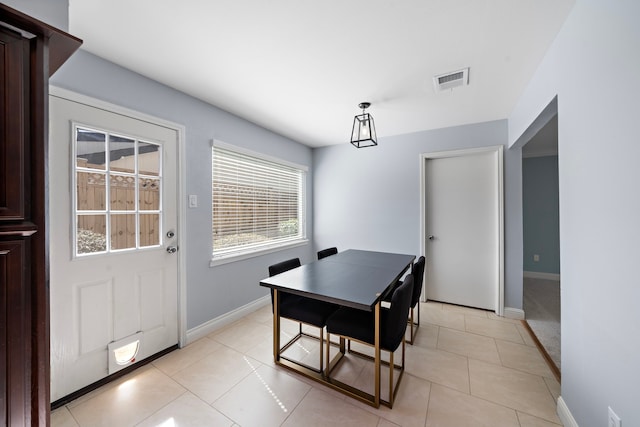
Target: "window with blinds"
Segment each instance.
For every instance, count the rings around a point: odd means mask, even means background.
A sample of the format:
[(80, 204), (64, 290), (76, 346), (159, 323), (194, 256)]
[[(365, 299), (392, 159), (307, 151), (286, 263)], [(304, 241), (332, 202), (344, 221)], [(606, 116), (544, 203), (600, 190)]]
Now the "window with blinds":
[(289, 244), (306, 239), (304, 219), (304, 186), (306, 171), (305, 167), (297, 167), (243, 152), (215, 143), (212, 150), (212, 210), (213, 258), (223, 258)]

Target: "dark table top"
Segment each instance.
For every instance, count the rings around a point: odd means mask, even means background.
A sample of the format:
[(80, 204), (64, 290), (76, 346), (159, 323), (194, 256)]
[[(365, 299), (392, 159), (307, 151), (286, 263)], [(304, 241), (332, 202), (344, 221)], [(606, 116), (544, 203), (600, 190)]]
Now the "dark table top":
[(372, 311), (377, 303), (397, 280), (408, 270), (416, 256), (412, 255), (356, 250), (347, 250), (342, 252), (271, 277), (261, 280), (260, 285), (274, 289), (359, 309)]

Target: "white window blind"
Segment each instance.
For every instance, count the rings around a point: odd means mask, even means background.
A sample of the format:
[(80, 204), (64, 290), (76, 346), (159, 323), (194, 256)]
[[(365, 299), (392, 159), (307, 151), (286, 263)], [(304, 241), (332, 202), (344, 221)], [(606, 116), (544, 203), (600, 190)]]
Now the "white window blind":
[(287, 244), (306, 238), (304, 223), (304, 197), (303, 193), (305, 170), (220, 146), (214, 145), (212, 151), (212, 198), (213, 218), (212, 222), (213, 244), (213, 259), (221, 258)]

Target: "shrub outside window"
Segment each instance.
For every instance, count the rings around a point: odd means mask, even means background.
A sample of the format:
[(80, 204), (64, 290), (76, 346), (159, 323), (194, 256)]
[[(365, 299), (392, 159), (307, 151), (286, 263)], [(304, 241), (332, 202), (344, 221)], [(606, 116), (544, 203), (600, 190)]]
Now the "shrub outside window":
[(304, 193), (306, 172), (306, 167), (295, 165), (243, 150), (215, 141), (212, 150), (212, 212), (213, 260), (233, 257), (293, 244), (306, 240), (304, 207), (305, 203)]

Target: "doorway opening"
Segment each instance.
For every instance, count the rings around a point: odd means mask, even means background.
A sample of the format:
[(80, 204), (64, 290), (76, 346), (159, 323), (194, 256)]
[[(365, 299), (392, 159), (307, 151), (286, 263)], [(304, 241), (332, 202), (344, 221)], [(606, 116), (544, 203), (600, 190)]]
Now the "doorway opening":
[(540, 347), (558, 378), (560, 377), (561, 361), (560, 252), (559, 215), (558, 140), (558, 123), (557, 98), (554, 98), (533, 123), (518, 142), (522, 148), (523, 274), (523, 309), (525, 313), (525, 321), (537, 339)]

